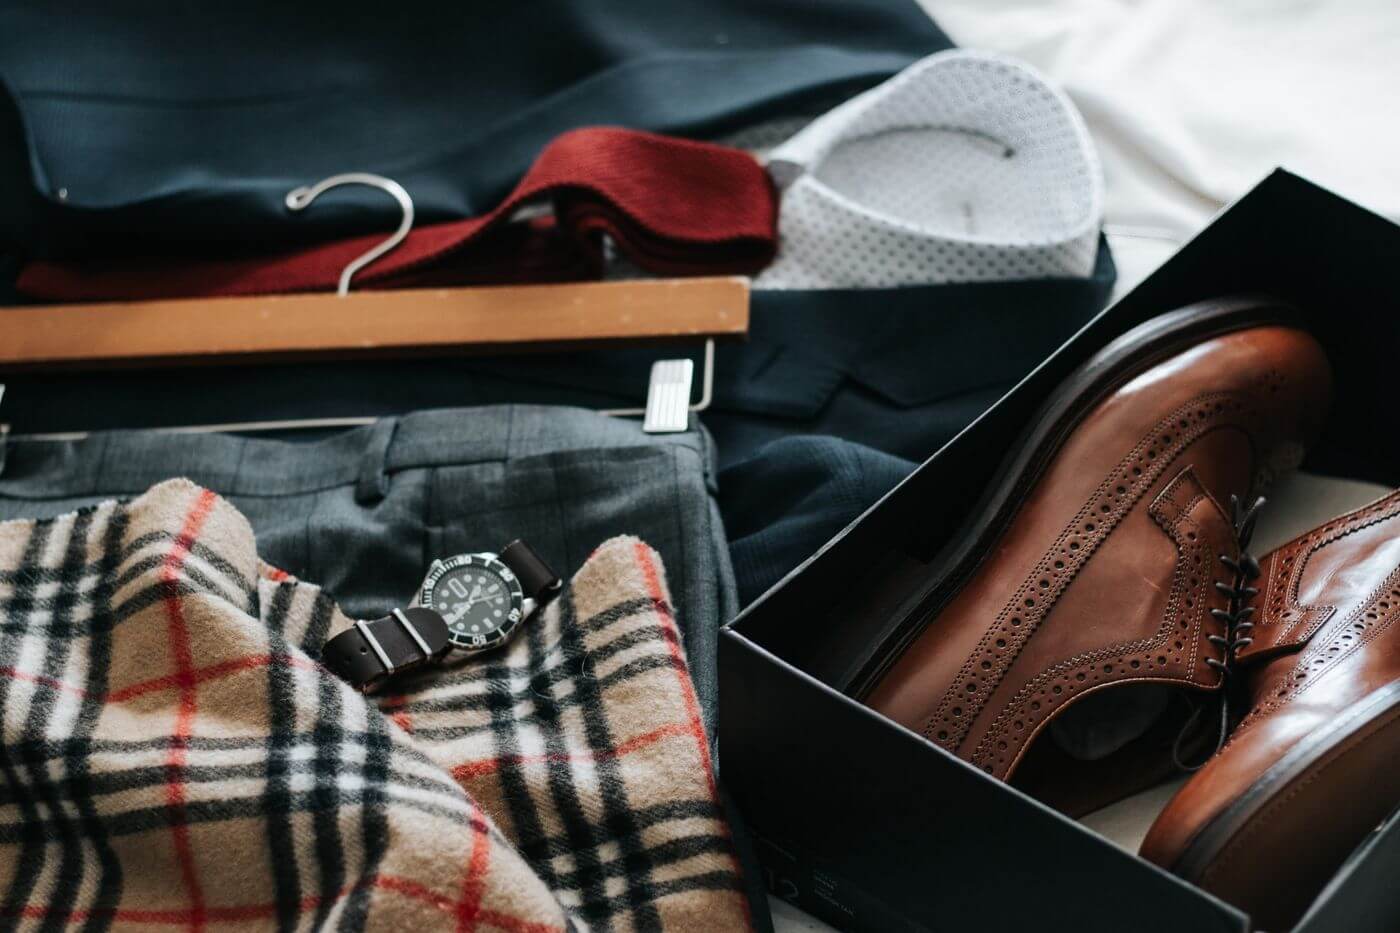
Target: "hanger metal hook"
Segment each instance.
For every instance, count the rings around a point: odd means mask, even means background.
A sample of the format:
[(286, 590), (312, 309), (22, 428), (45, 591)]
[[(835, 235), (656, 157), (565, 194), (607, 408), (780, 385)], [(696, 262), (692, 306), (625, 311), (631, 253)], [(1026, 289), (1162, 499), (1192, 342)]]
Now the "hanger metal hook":
[(297, 187), (286, 194), (285, 203), (289, 210), (300, 211), (309, 206), (319, 195), (333, 188), (348, 184), (362, 184), (378, 188), (391, 195), (399, 203), (402, 213), (402, 218), (398, 229), (384, 241), (346, 265), (340, 276), (337, 293), (341, 297), (348, 295), (351, 279), (359, 270), (395, 248), (406, 238), (414, 223), (415, 211), (412, 199), (401, 185), (389, 178), (369, 173), (353, 172), (331, 176), (313, 185)]

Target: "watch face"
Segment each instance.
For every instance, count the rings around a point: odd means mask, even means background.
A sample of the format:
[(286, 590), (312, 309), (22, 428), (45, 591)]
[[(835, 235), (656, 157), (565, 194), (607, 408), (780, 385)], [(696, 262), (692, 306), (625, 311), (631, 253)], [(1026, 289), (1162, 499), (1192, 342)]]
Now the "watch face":
[(518, 578), (501, 562), (492, 555), (473, 554), (454, 557), (437, 563), (425, 581), (421, 599), (423, 605), (439, 613), (447, 624), (452, 645), (468, 650), (485, 650), (504, 641), (521, 620), (522, 591)]

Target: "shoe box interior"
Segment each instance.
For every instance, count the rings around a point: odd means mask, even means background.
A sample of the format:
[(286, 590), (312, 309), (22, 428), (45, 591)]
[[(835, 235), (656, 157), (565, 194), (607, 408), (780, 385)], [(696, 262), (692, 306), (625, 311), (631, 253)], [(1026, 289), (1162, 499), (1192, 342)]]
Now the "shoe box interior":
[[(1326, 428), (1297, 473), (1284, 477), (1269, 492), (1252, 548), (1258, 554), (1400, 485), (1400, 434), (1387, 422), (1400, 329), (1400, 226), (1280, 169), (1227, 209), (1162, 267), (1084, 328), (971, 426), (725, 629), (721, 645), (722, 703), (720, 733), (726, 781), (755, 833), (772, 890), (843, 929), (1064, 927), (1082, 930), (1250, 930), (1244, 913), (1135, 856), (1144, 833), (1184, 778), (1176, 776), (1072, 820), (1015, 788), (1009, 788), (851, 699), (846, 690), (879, 641), (928, 583), (928, 562), (962, 523), (1005, 450), (1057, 382), (1098, 349), (1139, 323), (1192, 302), (1227, 295), (1266, 295), (1296, 306), (1327, 352), (1334, 372), (1334, 398)], [(1393, 818), (1342, 868), (1296, 931), (1400, 929), (1400, 898), (1388, 881), (1400, 867), (1400, 819)], [(1135, 777), (1091, 771), (1079, 772), (1063, 799), (1095, 800), (1095, 784)]]

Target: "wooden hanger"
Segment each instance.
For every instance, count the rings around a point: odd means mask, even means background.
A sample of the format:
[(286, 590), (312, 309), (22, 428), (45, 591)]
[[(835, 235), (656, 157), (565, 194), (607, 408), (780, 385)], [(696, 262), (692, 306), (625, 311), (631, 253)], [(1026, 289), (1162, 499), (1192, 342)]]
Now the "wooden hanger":
[[(0, 372), (325, 359), (414, 354), (496, 353), (527, 348), (576, 347), (623, 342), (705, 341), (703, 384), (700, 401), (690, 404), (693, 363), (687, 359), (654, 363), (647, 408), (610, 410), (618, 416), (644, 415), (649, 431), (686, 430), (689, 412), (705, 410), (712, 395), (715, 337), (742, 337), (748, 330), (748, 280), (740, 277), (649, 279), (555, 285), (420, 289), (350, 293), (354, 274), (401, 243), (413, 225), (414, 209), (407, 192), (393, 180), (363, 173), (347, 173), (289, 192), (288, 209), (303, 210), (323, 192), (341, 184), (368, 184), (386, 191), (400, 203), (404, 217), (394, 234), (344, 268), (336, 293), (210, 298), (15, 307), (0, 312)], [(198, 425), (152, 429), (177, 432), (262, 431), (348, 426), (375, 421), (369, 417)], [(12, 435), (13, 439), (72, 439), (86, 432)]]

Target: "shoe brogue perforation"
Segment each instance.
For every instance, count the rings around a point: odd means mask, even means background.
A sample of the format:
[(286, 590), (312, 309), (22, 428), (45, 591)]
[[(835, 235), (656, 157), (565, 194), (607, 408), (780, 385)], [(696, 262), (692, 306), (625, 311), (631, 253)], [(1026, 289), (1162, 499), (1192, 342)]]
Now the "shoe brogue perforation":
[[(1313, 639), (1326, 632), (1325, 636), (1316, 641), (1310, 641), (1299, 657), (1284, 685), (1274, 690), (1268, 698), (1253, 708), (1234, 730), (1231, 741), (1245, 729), (1271, 712), (1296, 699), (1324, 678), (1331, 671), (1383, 633), (1400, 617), (1400, 568), (1396, 568), (1370, 595), (1366, 600), (1336, 625), (1313, 632)], [(1326, 607), (1330, 616), (1335, 607)]]
[[(1233, 673), (1250, 709), (1217, 755), (1177, 792), (1143, 839), (1141, 855), (1246, 911), (1261, 928), (1290, 929), (1357, 846), (1400, 802), (1400, 697), (1400, 495), (1400, 490), (1301, 535), (1262, 559), (1264, 594), (1255, 644), (1246, 646)], [(1306, 847), (1303, 855), (1263, 860), (1247, 856), (1262, 849), (1285, 851), (1292, 844)]]
[(927, 569), (851, 682), (851, 690), (876, 711), (948, 752), (1070, 815), (1090, 812), (1169, 777), (1184, 752), (1206, 751), (1200, 713), (1214, 708), (1223, 724), (1233, 720), (1226, 702), (1251, 682), (1236, 674), (1239, 654), (1252, 650), (1264, 568), (1246, 553), (1253, 509), (1242, 514), (1235, 499), (1262, 478), (1291, 467), (1321, 430), (1332, 379), (1326, 356), (1314, 337), (1292, 324), (1233, 315), (1212, 302), (1147, 321), (1084, 362), (1049, 393), (1021, 436), (1013, 440), (959, 527), (926, 559)]
[(1400, 514), (1400, 499), (1387, 497), (1374, 504), (1325, 524), (1279, 552), (1271, 563), (1265, 589), (1266, 623), (1256, 625), (1255, 644), (1247, 646), (1239, 654), (1240, 660), (1248, 660), (1284, 648), (1305, 643), (1323, 629), (1337, 609), (1329, 605), (1304, 605), (1300, 603), (1299, 588), (1310, 559), (1322, 549)]
[[(1189, 465), (1155, 498), (1149, 510), (1155, 522), (1174, 542), (1178, 555), (1171, 591), (1161, 623), (1152, 637), (1076, 656), (1052, 667), (1031, 680), (998, 715), (969, 760), (991, 774), (1003, 774), (1011, 769), (1040, 729), (1062, 707), (1099, 686), (1106, 679), (1116, 684), (1130, 681), (1175, 683), (1184, 680), (1206, 687), (1218, 686), (1224, 675), (1197, 663), (1204, 635), (1205, 619), (1219, 595), (1208, 572), (1213, 552), (1206, 530), (1191, 517), (1195, 507), (1208, 502), (1223, 524), (1228, 521), (1219, 506), (1199, 484)], [(1185, 504), (1176, 503), (1176, 493), (1186, 491)]]
[[(923, 734), (949, 750), (957, 750), (971, 729), (971, 725), (1047, 613), (1099, 547), (1184, 450), (1214, 429), (1248, 425), (1249, 402), (1235, 393), (1208, 393), (1185, 403), (1157, 422), (1115, 467), (1062, 531), (1012, 596), (983, 636), (923, 728)], [(996, 773), (990, 764), (983, 768)]]

